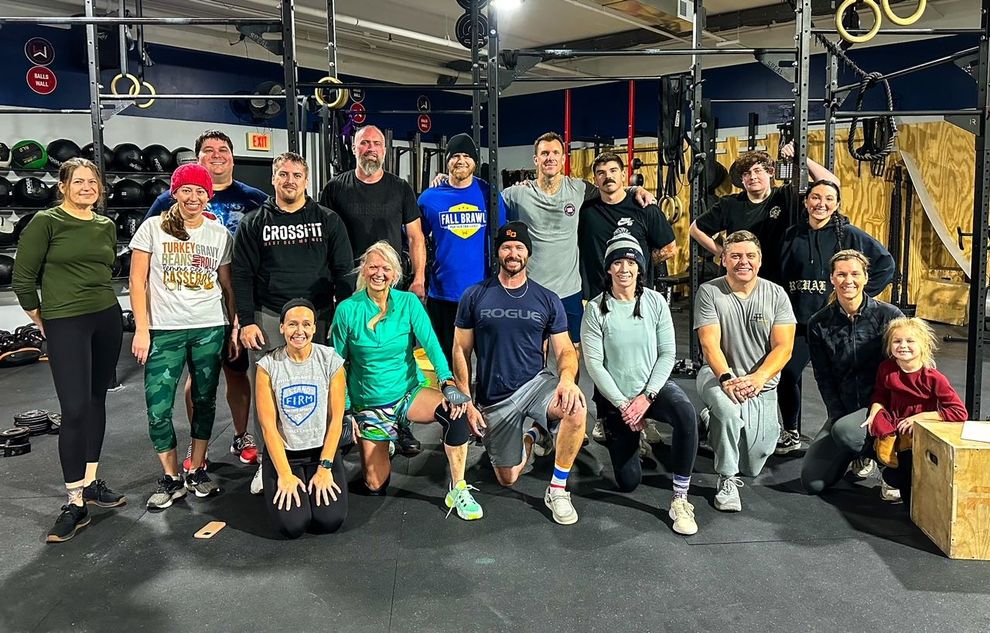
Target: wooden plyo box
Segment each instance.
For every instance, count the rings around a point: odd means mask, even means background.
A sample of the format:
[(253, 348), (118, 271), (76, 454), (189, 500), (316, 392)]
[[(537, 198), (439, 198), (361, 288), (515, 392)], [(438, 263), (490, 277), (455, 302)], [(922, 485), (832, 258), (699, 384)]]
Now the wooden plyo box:
[(921, 422), (914, 425), (913, 450), (911, 515), (913, 521), (949, 558), (990, 560), (990, 443), (961, 440), (963, 423)]

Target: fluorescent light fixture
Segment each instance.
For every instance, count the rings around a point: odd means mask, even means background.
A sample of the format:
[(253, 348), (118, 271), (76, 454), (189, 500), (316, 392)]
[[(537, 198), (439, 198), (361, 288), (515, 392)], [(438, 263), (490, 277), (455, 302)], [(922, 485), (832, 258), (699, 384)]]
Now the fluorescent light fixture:
[(492, 6), (498, 11), (507, 13), (518, 9), (522, 4), (524, 0), (492, 0)]

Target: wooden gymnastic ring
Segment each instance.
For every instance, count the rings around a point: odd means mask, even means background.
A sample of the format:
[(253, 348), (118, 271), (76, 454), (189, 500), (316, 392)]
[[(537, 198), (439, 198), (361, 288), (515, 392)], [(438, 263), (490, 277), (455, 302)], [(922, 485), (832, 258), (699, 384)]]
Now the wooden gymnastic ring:
[[(341, 88), (336, 89), (337, 96), (334, 100), (328, 101), (323, 97), (323, 88), (317, 87), (314, 91), (314, 97), (318, 103), (332, 109), (339, 109), (345, 105), (349, 98), (349, 93), (347, 89)], [(317, 84), (341, 84), (340, 80), (335, 77), (327, 76), (318, 80)]]
[(157, 94), (155, 89), (153, 85), (146, 81), (142, 81), (143, 86), (147, 88), (149, 93), (152, 98), (144, 103), (136, 103), (137, 107), (143, 109), (149, 108), (154, 104), (155, 100), (153, 97)]
[(665, 196), (659, 200), (660, 209), (668, 221), (668, 223), (672, 225), (678, 221), (682, 212), (682, 206), (678, 198), (673, 196)]
[[(836, 28), (838, 33), (843, 40), (853, 43), (862, 43), (871, 40), (880, 30), (882, 18), (881, 9), (875, 0), (844, 0), (837, 10), (835, 17)], [(851, 7), (860, 1), (873, 11), (875, 18), (874, 23), (870, 30), (864, 35), (853, 35), (848, 32), (843, 24), (842, 18), (846, 10)]]
[(130, 80), (132, 84), (127, 93), (129, 95), (135, 95), (140, 94), (141, 88), (141, 81), (135, 76), (129, 73), (124, 74), (117, 74), (111, 81), (110, 87), (112, 95), (122, 95), (117, 90), (117, 82), (122, 78), (126, 78)]
[(886, 17), (896, 24), (902, 26), (908, 26), (913, 24), (919, 20), (925, 12), (927, 0), (920, 0), (916, 12), (907, 17), (903, 18), (896, 15), (890, 5), (890, 0), (882, 0), (882, 7)]

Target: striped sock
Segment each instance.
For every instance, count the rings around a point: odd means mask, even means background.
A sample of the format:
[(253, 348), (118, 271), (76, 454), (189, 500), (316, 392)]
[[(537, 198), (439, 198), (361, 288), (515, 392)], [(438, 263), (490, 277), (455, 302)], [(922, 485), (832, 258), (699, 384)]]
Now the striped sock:
[(558, 488), (562, 489), (566, 488), (567, 479), (569, 475), (570, 467), (564, 468), (555, 462), (553, 474), (550, 484), (550, 488)]
[(691, 477), (674, 474), (673, 477), (673, 489), (675, 498), (687, 498)]
[(533, 425), (523, 436), (529, 436), (534, 444), (540, 440), (541, 434), (539, 428)]

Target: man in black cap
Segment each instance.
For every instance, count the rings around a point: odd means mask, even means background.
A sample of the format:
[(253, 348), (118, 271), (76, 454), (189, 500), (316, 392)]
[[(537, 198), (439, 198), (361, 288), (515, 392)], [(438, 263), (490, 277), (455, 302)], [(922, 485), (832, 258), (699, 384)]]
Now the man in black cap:
[[(459, 299), (467, 288), (482, 281), (488, 274), (489, 250), (488, 215), (489, 184), (474, 177), (479, 158), (479, 151), (471, 136), (463, 133), (450, 138), (446, 148), (446, 162), (449, 179), (438, 186), (428, 189), (420, 195), (418, 202), (422, 215), (424, 232), (431, 244), (434, 257), (430, 267), (426, 308), (448, 363), (453, 363), (451, 354), (454, 337), (454, 323)], [(500, 196), (496, 227), (505, 223), (505, 208)]]
[[(577, 354), (568, 334), (568, 323), (563, 304), (557, 295), (527, 277), (526, 265), (532, 250), (528, 227), (523, 222), (509, 222), (498, 230), (495, 241), (499, 266), (499, 274), (468, 288), (459, 302), (456, 320), (453, 370), (458, 388), (470, 394), (472, 353), (477, 352), (477, 386), (474, 403), (468, 403), (468, 419), (474, 433), (482, 437), (499, 482), (505, 486), (513, 485), (526, 467), (535, 445), (545, 445), (544, 439), (557, 434), (554, 471), (543, 500), (558, 524), (574, 524), (579, 519), (566, 490), (567, 478), (585, 437), (586, 401), (576, 382), (578, 366)], [(556, 357), (558, 376), (546, 368), (543, 347), (547, 340)]]

